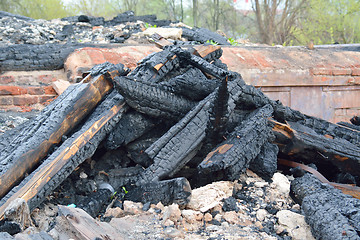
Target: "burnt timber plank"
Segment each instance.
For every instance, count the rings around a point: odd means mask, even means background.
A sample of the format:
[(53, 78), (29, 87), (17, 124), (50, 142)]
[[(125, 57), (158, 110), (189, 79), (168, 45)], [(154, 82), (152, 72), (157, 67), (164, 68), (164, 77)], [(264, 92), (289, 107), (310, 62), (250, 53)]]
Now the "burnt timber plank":
[(202, 101), (183, 118), (166, 133), (145, 151), (154, 162), (154, 163), (147, 168), (140, 176), (139, 184), (153, 181), (157, 181), (169, 176), (172, 176), (186, 164), (197, 152), (200, 148), (202, 141), (206, 135), (206, 130), (210, 114), (210, 110), (213, 104), (216, 93), (214, 92)]
[(227, 177), (231, 180), (238, 178), (242, 171), (249, 167), (250, 161), (254, 159), (259, 154), (264, 143), (268, 141), (269, 137), (271, 137), (271, 128), (268, 124), (268, 118), (272, 116), (273, 112), (273, 108), (269, 105), (266, 105), (260, 109), (256, 110), (232, 132), (228, 138), (207, 155), (205, 159), (199, 164), (198, 169), (201, 174), (206, 175), (213, 174), (218, 172), (225, 171)]
[(163, 117), (178, 120), (182, 118), (189, 110), (196, 105), (196, 102), (187, 99), (181, 96), (176, 95), (168, 91), (161, 89), (157, 86), (144, 82), (136, 81), (128, 77), (114, 77), (114, 84), (118, 92), (124, 96), (128, 104), (133, 108), (142, 113), (144, 113), (153, 117)]
[(113, 128), (121, 117), (123, 112), (127, 109), (123, 97), (114, 90), (94, 111), (89, 117), (85, 124), (76, 132), (70, 137), (39, 166), (36, 171), (34, 171), (22, 181), (20, 185), (12, 189), (0, 202), (0, 219), (3, 215), (4, 211), (10, 202), (17, 198), (23, 198), (28, 204), (30, 209), (33, 209), (65, 179), (66, 179), (79, 164), (88, 158), (92, 156), (100, 143)]
[(300, 159), (308, 163), (325, 163), (330, 164), (344, 172), (347, 172), (354, 175), (360, 176), (360, 147), (342, 138), (334, 138), (330, 136), (318, 134), (317, 132), (312, 129), (297, 122), (290, 122), (286, 124), (281, 123), (271, 120), (273, 127), (273, 131), (276, 137), (275, 143), (279, 146), (280, 151), (290, 157)]
[(295, 198), (301, 203), (306, 222), (311, 226), (313, 235), (318, 239), (360, 239), (359, 233), (360, 231), (360, 200), (344, 194), (340, 191), (327, 184), (324, 184), (310, 174), (306, 173), (306, 174), (292, 181), (291, 186), (291, 190), (294, 194)]
[(93, 218), (83, 210), (78, 208), (74, 208), (63, 206), (58, 206), (59, 210), (59, 217), (63, 221), (57, 221), (55, 228), (60, 234), (62, 239), (70, 239), (93, 240), (97, 239), (116, 240), (120, 240), (125, 239), (124, 235), (122, 234), (108, 223), (98, 221)]
[(114, 69), (110, 69), (113, 71), (109, 75), (101, 74), (94, 76), (89, 75), (84, 81), (84, 83), (76, 84), (69, 88), (57, 99), (51, 104), (23, 130), (13, 139), (6, 149), (3, 150), (0, 156), (0, 161), (1, 165), (0, 172), (0, 197), (4, 196), (18, 181), (22, 179), (25, 174), (30, 172), (48, 153), (51, 148), (61, 142), (63, 136), (68, 133), (90, 113), (113, 87), (111, 82), (107, 78), (112, 75), (116, 75), (123, 72), (123, 65), (119, 65), (120, 70)]

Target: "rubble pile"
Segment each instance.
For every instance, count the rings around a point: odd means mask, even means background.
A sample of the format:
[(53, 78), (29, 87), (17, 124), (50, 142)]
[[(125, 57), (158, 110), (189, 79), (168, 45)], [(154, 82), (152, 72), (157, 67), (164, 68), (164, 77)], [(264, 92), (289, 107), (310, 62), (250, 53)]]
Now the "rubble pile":
[[(26, 205), (33, 211), (46, 202), (55, 222), (42, 228), (44, 234), (60, 239), (74, 238), (71, 234), (81, 234), (85, 238), (105, 238), (115, 239), (134, 236), (142, 238), (169, 238), (200, 237), (207, 238), (250, 236), (257, 238), (278, 238), (311, 239), (313, 234), (316, 238), (337, 239), (341, 236), (359, 239), (360, 200), (335, 190), (334, 186), (355, 196), (359, 192), (357, 187), (331, 182), (346, 172), (354, 185), (359, 184), (360, 136), (357, 130), (303, 114), (268, 98), (258, 89), (246, 84), (239, 73), (228, 71), (227, 66), (220, 61), (222, 51), (219, 46), (180, 47), (160, 38), (161, 51), (144, 58), (132, 72), (121, 64), (115, 65), (108, 63), (95, 66), (82, 82), (71, 86), (32, 120), (0, 136), (0, 182), (0, 196), (1, 230), (13, 234), (28, 228), (29, 224), (19, 220), (16, 207)], [(309, 172), (317, 172), (312, 168), (294, 168), (291, 190), (298, 205), (290, 198), (290, 181), (278, 172), (278, 156), (286, 161), (313, 164), (330, 180), (317, 176), (321, 181), (305, 179)], [(332, 196), (339, 198), (346, 207), (339, 210)], [(137, 222), (136, 228), (120, 228), (130, 222)], [(331, 232), (321, 219), (330, 219), (331, 214)], [(318, 196), (329, 195), (314, 206)], [(94, 221), (97, 217), (109, 223)], [(83, 231), (94, 225), (90, 233)], [(58, 212), (52, 204), (69, 206), (58, 206)], [(311, 234), (304, 218), (311, 227)], [(261, 180), (253, 171), (267, 181)]]
[(83, 15), (63, 18), (64, 19), (56, 19), (49, 21), (41, 19), (32, 19), (14, 15), (4, 12), (0, 12), (0, 29), (1, 33), (0, 40), (0, 47), (18, 44), (28, 44), (37, 45), (59, 43), (75, 44), (84, 43), (100, 44), (119, 43), (127, 43), (131, 44), (138, 43), (147, 43), (150, 35), (145, 32), (161, 28), (167, 28), (167, 32), (175, 28), (176, 33), (168, 37), (177, 40), (177, 44), (186, 44), (204, 43), (208, 41), (212, 41), (224, 45), (230, 45), (225, 37), (203, 28), (192, 28), (183, 24), (172, 22), (168, 20), (157, 20), (156, 15), (136, 16), (131, 10), (120, 14), (110, 20), (105, 21), (103, 17), (91, 17)]

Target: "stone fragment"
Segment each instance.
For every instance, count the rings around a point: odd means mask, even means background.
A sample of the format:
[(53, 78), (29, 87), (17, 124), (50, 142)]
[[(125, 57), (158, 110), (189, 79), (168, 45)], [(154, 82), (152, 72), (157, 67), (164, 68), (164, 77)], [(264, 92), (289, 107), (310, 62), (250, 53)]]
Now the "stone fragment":
[(256, 213), (256, 217), (259, 221), (263, 221), (268, 213), (265, 209), (259, 209)]
[(272, 181), (273, 181), (270, 186), (278, 191), (280, 195), (286, 197), (289, 195), (290, 189), (290, 183), (286, 176), (280, 173), (275, 173), (273, 176)]
[(130, 201), (125, 200), (123, 204), (124, 210), (125, 215), (134, 215), (138, 214), (142, 212), (143, 204), (141, 203), (137, 203)]
[(60, 95), (71, 85), (68, 81), (62, 80), (60, 79), (56, 81), (51, 83), (51, 85), (54, 89), (57, 94)]
[(163, 222), (164, 222), (169, 219), (175, 223), (179, 221), (181, 216), (181, 212), (179, 208), (178, 204), (172, 204), (172, 205), (165, 207), (163, 214)]
[(212, 221), (213, 218), (211, 214), (209, 213), (205, 213), (204, 218), (205, 222), (209, 222)]
[(221, 181), (219, 182), (215, 182), (199, 188), (192, 190), (192, 195), (190, 201), (187, 205), (188, 209), (198, 210), (202, 212), (206, 212), (211, 209), (220, 204), (222, 199), (230, 197), (232, 195), (233, 187), (233, 182), (225, 181)]
[(312, 235), (310, 226), (305, 222), (305, 217), (302, 215), (293, 212), (288, 210), (281, 210), (275, 215), (277, 216), (279, 225), (284, 227), (288, 232), (292, 239), (297, 240), (305, 239), (310, 240), (314, 239), (313, 235)]
[(223, 216), (224, 220), (228, 222), (230, 224), (240, 224), (240, 221), (238, 216), (236, 212), (234, 211), (228, 211), (230, 212), (225, 212)]
[(115, 208), (111, 208), (107, 209), (107, 210), (104, 215), (104, 217), (110, 217), (119, 218), (125, 216), (124, 210), (120, 209), (122, 208), (117, 207)]
[(203, 217), (203, 215), (200, 211), (188, 210), (182, 210), (181, 213), (182, 216), (186, 221), (187, 222), (191, 224), (195, 223), (197, 221), (201, 221)]
[(183, 238), (184, 234), (183, 232), (177, 229), (172, 227), (169, 227), (165, 229), (164, 232), (165, 235), (170, 238)]

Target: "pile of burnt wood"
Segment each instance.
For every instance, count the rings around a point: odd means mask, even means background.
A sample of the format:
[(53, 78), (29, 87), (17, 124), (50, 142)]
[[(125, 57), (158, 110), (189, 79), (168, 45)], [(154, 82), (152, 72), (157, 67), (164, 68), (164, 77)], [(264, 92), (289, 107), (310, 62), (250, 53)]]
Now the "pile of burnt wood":
[[(268, 98), (258, 89), (246, 84), (239, 73), (231, 72), (219, 59), (223, 51), (217, 46), (200, 46), (185, 48), (163, 45), (163, 51), (149, 55), (139, 63), (137, 68), (130, 72), (121, 65), (103, 64), (95, 66), (82, 82), (71, 86), (36, 117), (0, 137), (0, 198), (0, 215), (6, 220), (5, 210), (11, 202), (18, 198), (24, 199), (32, 210), (36, 207), (85, 160), (91, 157), (98, 148), (109, 149), (123, 148), (132, 161), (128, 168), (114, 169), (106, 174), (114, 175), (110, 182), (104, 183), (98, 182), (99, 190), (89, 203), (81, 205), (94, 216), (104, 198), (109, 198), (113, 189), (118, 190), (124, 186), (129, 190), (125, 198), (135, 201), (185, 205), (191, 196), (191, 188), (219, 180), (236, 180), (248, 167), (266, 179), (270, 179), (280, 164), (292, 167), (295, 180), (291, 183), (295, 199), (302, 203), (302, 209), (317, 238), (328, 239), (358, 239), (360, 230), (360, 200), (344, 194), (340, 190), (359, 198), (358, 186), (360, 173), (360, 132), (357, 126), (350, 124), (333, 124), (323, 120), (305, 115)], [(341, 175), (354, 185), (329, 182)], [(312, 167), (303, 165), (298, 162), (315, 164), (326, 178)]]

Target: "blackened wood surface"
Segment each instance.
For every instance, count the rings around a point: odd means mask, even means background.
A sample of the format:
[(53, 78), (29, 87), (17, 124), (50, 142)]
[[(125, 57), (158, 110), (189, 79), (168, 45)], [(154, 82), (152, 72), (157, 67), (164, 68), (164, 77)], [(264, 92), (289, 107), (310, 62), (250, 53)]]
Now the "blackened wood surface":
[(258, 156), (251, 161), (250, 164), (249, 168), (260, 176), (268, 180), (272, 178), (273, 174), (277, 171), (277, 158), (279, 150), (278, 146), (275, 144), (269, 142), (265, 142), (261, 149), (261, 151)]
[(117, 124), (112, 132), (107, 136), (105, 144), (106, 148), (111, 149), (115, 149), (121, 146), (126, 145), (144, 134), (155, 126), (155, 120), (147, 116), (133, 110), (134, 111), (128, 111), (123, 117)]
[(289, 122), (289, 124), (283, 124), (274, 121), (273, 133), (274, 132), (276, 136), (275, 142), (279, 147), (280, 151), (288, 156), (300, 159), (308, 163), (326, 163), (338, 168), (341, 171), (360, 176), (360, 147), (342, 138), (333, 138), (332, 136), (319, 134), (314, 130), (297, 122)]
[(249, 165), (251, 160), (255, 158), (259, 154), (264, 143), (268, 140), (271, 135), (271, 128), (268, 124), (267, 118), (271, 117), (273, 113), (273, 109), (270, 105), (267, 105), (253, 112), (248, 119), (244, 121), (237, 127), (235, 129), (225, 141), (220, 144), (211, 152), (207, 156), (198, 166), (200, 173), (207, 175), (221, 171), (226, 171), (226, 177), (231, 180), (235, 180)]
[(70, 88), (60, 97), (51, 104), (30, 124), (21, 133), (12, 140), (8, 148), (3, 150), (0, 157), (0, 161), (2, 164), (0, 171), (0, 197), (2, 196), (28, 172), (43, 158), (46, 156), (51, 147), (57, 144), (61, 141), (63, 135), (65, 135), (75, 127), (83, 118), (89, 114), (102, 99), (112, 88), (112, 84), (103, 77), (105, 76), (101, 75), (94, 78), (91, 82), (83, 84), (78, 84)]
[(295, 179), (291, 184), (291, 189), (297, 200), (301, 202), (303, 212), (304, 212), (306, 222), (311, 226), (313, 235), (318, 239), (360, 239), (359, 233), (360, 231), (360, 200), (344, 194), (340, 191), (327, 184), (324, 184), (310, 174), (306, 174), (303, 176)]
[(168, 180), (153, 182), (146, 183), (139, 186), (131, 190), (125, 195), (125, 199), (128, 200), (145, 203), (150, 202), (156, 204), (161, 201), (165, 205), (171, 205), (172, 203), (176, 203), (181, 206), (185, 206), (190, 200), (191, 192), (191, 188), (190, 184), (186, 178), (181, 177)]
[(126, 101), (130, 106), (138, 111), (154, 117), (163, 117), (178, 120), (182, 118), (189, 110), (196, 105), (196, 102), (187, 99), (181, 96), (176, 95), (168, 91), (161, 89), (154, 85), (150, 85), (144, 82), (134, 81), (133, 79), (126, 77), (115, 77), (114, 81), (116, 89), (125, 97)]
[(17, 198), (22, 198), (27, 201), (30, 209), (33, 209), (65, 179), (69, 176), (76, 167), (85, 160), (93, 155), (99, 144), (112, 129), (119, 120), (123, 112), (126, 108), (124, 99), (114, 90), (94, 111), (83, 126), (69, 138), (41, 164), (38, 168), (22, 181), (20, 185), (12, 189), (0, 202), (0, 214), (2, 214), (8, 204), (13, 200)]
[(215, 92), (203, 100), (182, 119), (157, 141), (146, 150), (146, 153), (153, 159), (154, 163), (141, 174), (141, 182), (147, 182), (159, 180), (173, 175), (185, 165), (198, 151), (203, 139), (205, 138), (206, 134), (205, 132), (208, 124), (210, 114), (209, 112), (215, 98)]

